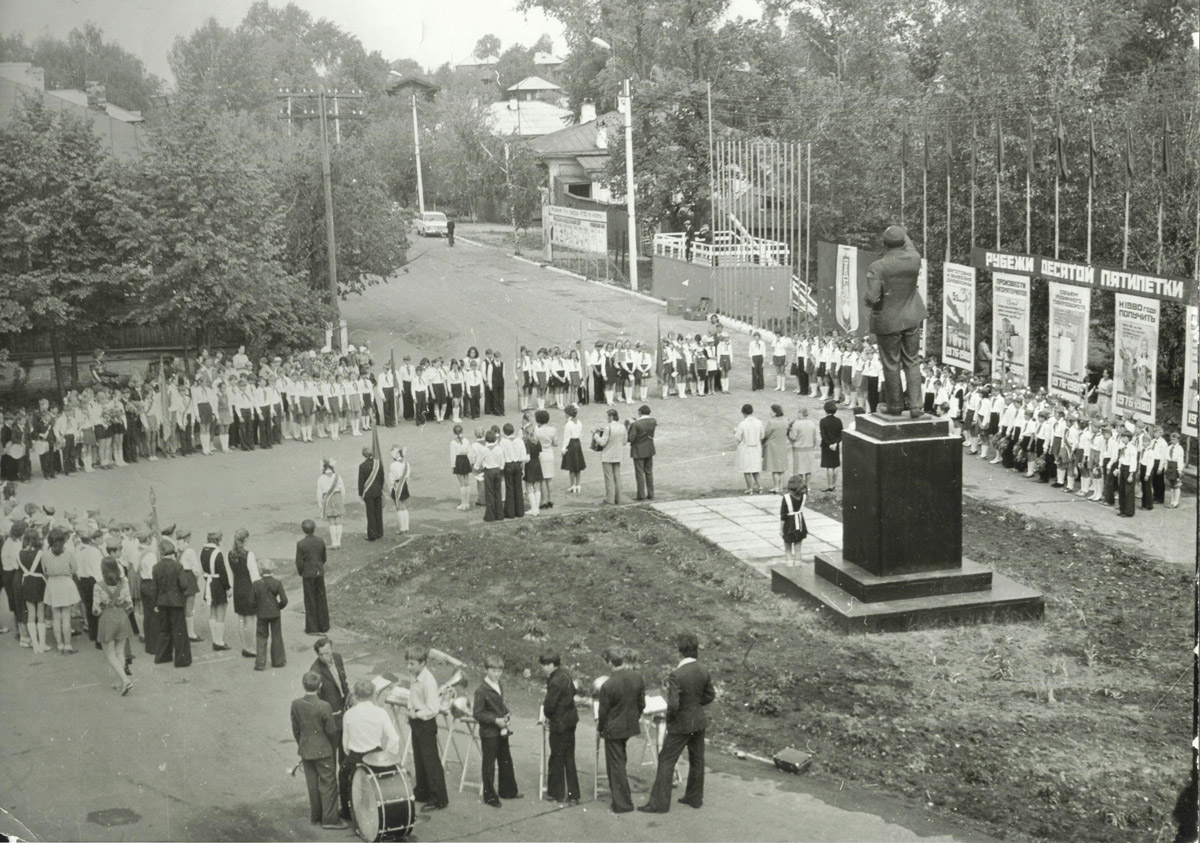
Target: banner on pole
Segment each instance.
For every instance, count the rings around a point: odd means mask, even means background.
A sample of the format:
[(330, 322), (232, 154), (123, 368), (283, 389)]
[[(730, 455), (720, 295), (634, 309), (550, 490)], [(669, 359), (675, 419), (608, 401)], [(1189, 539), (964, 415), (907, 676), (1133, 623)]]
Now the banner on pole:
[(1200, 419), (1200, 354), (1200, 309), (1196, 306), (1188, 306), (1185, 312), (1186, 349), (1185, 354), (1185, 373), (1181, 427), (1183, 433), (1194, 437), (1199, 435)]
[(975, 320), (975, 268), (947, 261), (943, 266), (943, 301), (942, 362), (970, 372), (974, 372)]
[(1029, 381), (1030, 282), (1029, 277), (1004, 273), (993, 273), (993, 356), (992, 379), (1006, 385), (1027, 385)]
[(607, 250), (607, 214), (602, 211), (594, 211), (558, 206), (548, 206), (545, 208), (551, 244), (582, 252), (604, 254)]
[(1119, 414), (1128, 414), (1147, 423), (1155, 423), (1157, 354), (1160, 317), (1160, 302), (1156, 300), (1119, 293), (1116, 297), (1116, 315), (1114, 345), (1114, 410)]
[(859, 293), (857, 259), (857, 248), (839, 244), (837, 256), (837, 276), (835, 290), (835, 315), (839, 327), (846, 333), (856, 333), (859, 323)]
[(1089, 288), (1054, 282), (1049, 282), (1049, 335), (1048, 392), (1080, 402), (1085, 391), (1091, 292)]
[[(928, 262), (925, 258), (921, 258), (921, 265), (918, 277), (917, 288), (923, 302), (928, 306), (929, 302), (928, 285)], [(922, 322), (921, 328), (919, 354), (924, 357), (927, 353), (927, 341), (928, 319)]]

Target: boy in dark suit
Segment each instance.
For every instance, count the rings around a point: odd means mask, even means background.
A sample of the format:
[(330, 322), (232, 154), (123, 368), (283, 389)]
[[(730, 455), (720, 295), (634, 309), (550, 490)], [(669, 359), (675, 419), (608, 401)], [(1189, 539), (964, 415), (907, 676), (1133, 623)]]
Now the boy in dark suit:
[(147, 613), (156, 612), (160, 631), (155, 659), (156, 664), (173, 661), (175, 667), (189, 667), (192, 662), (189, 639), (187, 634), (185, 612), (186, 599), (185, 594), (184, 571), (177, 559), (174, 542), (164, 537), (161, 542), (161, 558), (152, 568), (152, 579), (155, 598), (154, 608), (147, 607)]
[(281, 610), (287, 606), (288, 600), (282, 585), (273, 575), (273, 561), (264, 559), (258, 562), (260, 578), (252, 583), (257, 621), (256, 637), (257, 643), (257, 651), (254, 669), (258, 671), (265, 671), (268, 643), (269, 639), (272, 666), (278, 668), (286, 666), (286, 657), (281, 630)]
[(297, 544), (295, 561), (298, 574), (302, 579), (305, 613), (305, 633), (311, 635), (319, 635), (329, 631), (329, 618), (324, 576), (324, 570), (327, 559), (326, 546), (324, 540), (315, 535), (315, 521), (306, 518), (301, 525), (304, 536)]
[(624, 666), (625, 653), (616, 647), (604, 650), (603, 657), (614, 671), (598, 692), (598, 704), (597, 734), (605, 740), (605, 758), (611, 801), (611, 808), (614, 813), (625, 813), (634, 810), (626, 769), (627, 765), (626, 746), (627, 740), (640, 732), (639, 720), (646, 704), (644, 680), (639, 672)]
[(575, 760), (575, 730), (579, 719), (575, 704), (575, 688), (573, 679), (561, 665), (561, 656), (555, 651), (548, 650), (539, 657), (543, 672), (547, 677), (546, 693), (542, 706), (544, 718), (548, 725), (550, 756), (548, 764), (547, 795), (556, 802), (579, 804), (580, 791)]
[(329, 704), (318, 696), (322, 681), (316, 672), (308, 671), (301, 680), (306, 694), (291, 703), (291, 725), (306, 779), (310, 808), (310, 822), (328, 829), (344, 829), (348, 826), (338, 818), (338, 804), (333, 745), (340, 735)]
[(367, 520), (367, 541), (373, 541), (382, 537), (383, 529), (382, 499), (383, 494), (384, 468), (374, 458), (372, 448), (363, 448), (362, 453), (365, 459), (360, 465), (359, 474), (358, 493), (364, 502)]
[[(501, 807), (501, 799), (520, 799), (524, 797), (518, 791), (509, 744), (511, 716), (504, 700), (500, 681), (504, 668), (504, 661), (498, 656), (490, 655), (485, 658), (486, 677), (476, 690), (473, 711), (479, 726), (482, 760), (483, 802), (493, 807)], [(499, 767), (499, 792), (495, 787), (497, 763)]]
[(684, 747), (688, 749), (689, 770), (685, 793), (679, 802), (699, 810), (703, 801), (705, 732), (707, 720), (704, 708), (716, 698), (709, 672), (698, 664), (698, 642), (695, 634), (685, 633), (677, 637), (677, 647), (682, 658), (676, 669), (669, 675), (667, 685), (667, 734), (658, 755), (656, 776), (648, 803), (637, 810), (650, 813), (668, 813), (675, 766)]

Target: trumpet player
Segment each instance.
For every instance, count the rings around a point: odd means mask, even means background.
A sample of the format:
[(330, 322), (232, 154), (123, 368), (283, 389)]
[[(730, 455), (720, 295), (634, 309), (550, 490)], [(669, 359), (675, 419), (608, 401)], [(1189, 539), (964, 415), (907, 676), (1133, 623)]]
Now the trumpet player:
[(556, 802), (577, 805), (580, 800), (580, 791), (575, 759), (575, 730), (579, 719), (575, 704), (575, 688), (573, 679), (561, 665), (561, 657), (556, 650), (546, 650), (539, 658), (543, 673), (547, 677), (545, 697), (542, 706), (544, 720), (548, 725), (550, 752), (547, 781), (547, 795)]

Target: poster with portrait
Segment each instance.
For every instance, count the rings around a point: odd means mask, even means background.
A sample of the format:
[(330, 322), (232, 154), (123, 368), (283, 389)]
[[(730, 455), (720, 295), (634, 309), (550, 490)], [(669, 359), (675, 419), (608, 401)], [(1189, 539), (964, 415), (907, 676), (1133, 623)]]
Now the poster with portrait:
[(969, 266), (948, 262), (943, 265), (943, 298), (942, 363), (973, 372), (975, 357), (975, 269)]
[(1091, 292), (1090, 288), (1054, 282), (1049, 282), (1048, 392), (1052, 395), (1057, 395), (1080, 402), (1085, 391)]
[(1028, 385), (1029, 378), (1030, 281), (1028, 276), (996, 272), (993, 276), (993, 348), (992, 379), (1006, 385)]
[(838, 325), (845, 333), (856, 333), (859, 325), (859, 304), (860, 300), (857, 268), (858, 250), (851, 246), (839, 244), (837, 253), (835, 293), (835, 317)]
[(1194, 437), (1198, 435), (1198, 426), (1200, 426), (1200, 375), (1200, 309), (1196, 306), (1188, 306), (1185, 310), (1185, 374), (1181, 428), (1183, 433)]
[(1130, 415), (1149, 424), (1155, 422), (1157, 356), (1160, 315), (1160, 300), (1117, 293), (1114, 343), (1114, 411), (1121, 416)]

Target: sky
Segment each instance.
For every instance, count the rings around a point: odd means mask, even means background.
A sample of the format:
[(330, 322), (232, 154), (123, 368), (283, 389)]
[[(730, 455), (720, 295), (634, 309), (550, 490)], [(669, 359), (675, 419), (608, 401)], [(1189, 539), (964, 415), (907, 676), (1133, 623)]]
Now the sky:
[[(389, 61), (410, 57), (430, 71), (445, 62), (457, 63), (469, 57), (477, 40), (488, 32), (498, 36), (504, 48), (516, 43), (531, 45), (544, 33), (550, 35), (559, 54), (565, 50), (562, 27), (536, 10), (525, 15), (514, 10), (516, 0), (291, 0), (316, 18), (326, 17), (360, 40), (368, 52), (377, 50)], [(149, 71), (172, 83), (166, 55), (176, 36), (187, 36), (211, 16), (227, 28), (238, 25), (254, 0), (0, 0), (0, 32), (7, 34), (22, 31), (29, 42), (44, 34), (61, 38), (89, 20), (97, 24), (109, 39), (142, 59)], [(732, 12), (749, 18), (759, 18), (756, 0), (734, 0)], [(284, 6), (287, 0), (271, 0), (271, 6)]]

